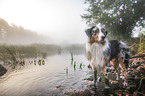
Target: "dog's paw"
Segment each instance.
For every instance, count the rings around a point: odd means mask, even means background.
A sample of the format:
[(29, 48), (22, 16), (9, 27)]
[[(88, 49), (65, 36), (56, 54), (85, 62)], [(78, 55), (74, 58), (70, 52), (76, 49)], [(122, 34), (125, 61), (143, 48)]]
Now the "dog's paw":
[(120, 82), (116, 81), (111, 81), (111, 84), (114, 83), (116, 84)]
[(109, 89), (110, 87), (106, 85), (105, 84), (105, 89)]
[(125, 81), (123, 85), (125, 86), (123, 87), (128, 87), (130, 85), (126, 82)]
[(100, 77), (98, 77), (97, 82), (101, 82), (102, 80), (102, 78)]
[(94, 81), (93, 81), (89, 83), (89, 86), (97, 86), (97, 81), (95, 84)]

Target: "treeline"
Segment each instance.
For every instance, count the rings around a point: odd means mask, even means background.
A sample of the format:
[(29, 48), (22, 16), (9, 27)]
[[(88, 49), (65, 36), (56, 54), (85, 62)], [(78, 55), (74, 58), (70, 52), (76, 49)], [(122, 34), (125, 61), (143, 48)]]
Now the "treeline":
[(144, 13), (145, 7), (145, 0), (84, 0), (84, 3), (88, 6), (86, 10), (86, 13), (82, 15), (82, 17), (86, 22), (89, 26), (95, 25), (100, 23), (101, 25), (105, 26), (105, 29), (111, 34), (109, 34), (111, 38), (115, 39), (124, 40), (132, 39), (133, 34), (133, 30), (137, 27), (139, 28), (140, 27), (145, 28), (145, 11)]
[(14, 54), (16, 54), (21, 57), (43, 57), (45, 54), (45, 56), (59, 54), (63, 54), (67, 53), (67, 54), (71, 52), (74, 54), (85, 54), (85, 45), (83, 44), (79, 44), (81, 45), (77, 44), (62, 46), (60, 46), (52, 44), (32, 44), (30, 45), (0, 45), (0, 56), (9, 56), (10, 52)]
[(8, 22), (1, 18), (0, 19), (0, 43), (2, 44), (6, 43), (7, 44), (24, 44), (39, 43), (49, 43), (49, 38), (44, 36), (39, 35), (35, 32), (27, 29), (25, 29), (21, 26), (17, 26), (14, 24), (9, 25)]

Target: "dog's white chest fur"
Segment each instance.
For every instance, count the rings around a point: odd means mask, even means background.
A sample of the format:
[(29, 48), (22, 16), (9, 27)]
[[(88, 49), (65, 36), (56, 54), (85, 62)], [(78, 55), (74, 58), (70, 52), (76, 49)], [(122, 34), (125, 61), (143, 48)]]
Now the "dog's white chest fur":
[(105, 45), (100, 44), (96, 43), (91, 44), (87, 43), (86, 45), (87, 57), (89, 54), (90, 60), (89, 61), (92, 66), (96, 68), (99, 66), (97, 65), (103, 66), (104, 60), (104, 51), (107, 50), (108, 46), (108, 42), (106, 42)]

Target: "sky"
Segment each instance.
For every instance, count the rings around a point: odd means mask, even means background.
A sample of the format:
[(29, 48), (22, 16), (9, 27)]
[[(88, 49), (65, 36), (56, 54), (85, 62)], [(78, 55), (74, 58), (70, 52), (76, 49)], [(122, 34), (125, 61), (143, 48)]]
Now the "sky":
[(83, 1), (85, 0), (0, 0), (0, 18), (4, 19), (5, 20), (10, 24), (12, 24), (12, 23), (18, 26), (21, 26), (25, 28), (36, 32), (39, 34), (47, 36), (51, 39), (53, 43), (85, 43), (86, 39), (85, 28), (86, 30), (87, 26), (80, 16), (81, 15), (86, 12), (84, 10), (87, 8), (85, 4), (83, 4)]

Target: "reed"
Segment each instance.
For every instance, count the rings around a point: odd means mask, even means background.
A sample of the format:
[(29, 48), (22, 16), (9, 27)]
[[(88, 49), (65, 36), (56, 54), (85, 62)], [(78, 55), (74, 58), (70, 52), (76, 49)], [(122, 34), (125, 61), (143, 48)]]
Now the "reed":
[(10, 47), (12, 48), (6, 47), (5, 46), (5, 50), (8, 51), (4, 54), (0, 54), (1, 58), (0, 59), (4, 64), (5, 65), (11, 67), (11, 69), (14, 69), (18, 66), (24, 66), (25, 65), (25, 61), (23, 57), (22, 59), (22, 57), (19, 52), (20, 51), (18, 51), (13, 47), (14, 48)]

